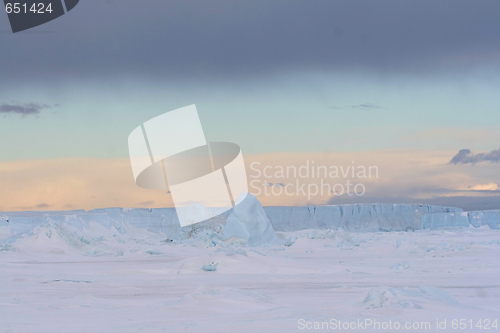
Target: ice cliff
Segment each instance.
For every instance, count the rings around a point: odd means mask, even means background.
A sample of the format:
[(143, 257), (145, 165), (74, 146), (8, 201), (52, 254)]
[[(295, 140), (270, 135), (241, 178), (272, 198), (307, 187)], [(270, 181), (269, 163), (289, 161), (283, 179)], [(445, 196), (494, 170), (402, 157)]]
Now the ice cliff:
[[(54, 228), (64, 227), (83, 232), (96, 225), (100, 225), (107, 230), (113, 230), (122, 235), (132, 228), (162, 235), (169, 241), (181, 241), (202, 235), (208, 243), (213, 242), (212, 234), (222, 235), (225, 227), (227, 236), (232, 233), (252, 243), (255, 235), (256, 243), (265, 244), (272, 239), (275, 231), (295, 231), (307, 229), (324, 229), (337, 230), (341, 228), (347, 232), (400, 231), (423, 229), (436, 229), (446, 227), (466, 227), (470, 225), (474, 227), (488, 226), (493, 229), (500, 229), (500, 210), (492, 211), (464, 212), (458, 208), (422, 205), (384, 204), (368, 204), (332, 206), (286, 207), (261, 207), (257, 200), (250, 200), (239, 205), (236, 210), (228, 211), (205, 222), (181, 228), (174, 208), (142, 209), (108, 208), (89, 211), (79, 210), (69, 211), (6, 212), (0, 214), (0, 242), (13, 242), (24, 235), (31, 233), (37, 227), (50, 225)], [(214, 209), (213, 216), (217, 213)]]
[(422, 217), (428, 214), (462, 212), (460, 208), (425, 205), (391, 204), (352, 204), (354, 205), (326, 206), (292, 207), (265, 207), (265, 210), (273, 226), (276, 231), (294, 231), (304, 229), (336, 229), (341, 228), (346, 231), (351, 232), (392, 231), (401, 231), (416, 230), (421, 228), (421, 221)]
[(427, 215), (423, 216), (421, 223), (421, 229), (436, 229), (446, 227), (466, 227), (470, 226), (475, 227), (488, 226), (492, 229), (500, 229), (500, 210), (490, 210), (488, 211), (455, 212)]

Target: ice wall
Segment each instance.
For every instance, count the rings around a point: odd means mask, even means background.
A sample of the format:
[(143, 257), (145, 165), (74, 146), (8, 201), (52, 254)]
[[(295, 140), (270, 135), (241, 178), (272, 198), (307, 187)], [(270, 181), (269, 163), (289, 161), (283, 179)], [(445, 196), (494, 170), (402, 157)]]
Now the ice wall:
[[(230, 212), (226, 212), (203, 223), (181, 228), (174, 208), (144, 209), (110, 208), (92, 210), (87, 212), (83, 210), (77, 211), (46, 211), (12, 212), (0, 213), (0, 227), (4, 225), (9, 227), (12, 236), (10, 240), (6, 239), (7, 242), (15, 240), (24, 234), (28, 234), (38, 226), (42, 226), (48, 224), (59, 226), (68, 225), (75, 227), (81, 230), (88, 229), (90, 224), (97, 223), (109, 229), (113, 227), (120, 233), (125, 233), (128, 226), (145, 229), (148, 231), (156, 233), (163, 233), (167, 239), (183, 240), (188, 238), (200, 228), (206, 228), (208, 224), (219, 223), (224, 224), (226, 219)], [(216, 214), (216, 210), (212, 208), (214, 216)]]
[(447, 227), (466, 227), (471, 226), (475, 227), (488, 226), (492, 229), (500, 229), (500, 210), (492, 210), (488, 211), (477, 211), (435, 214), (427, 215), (423, 216), (421, 223), (421, 229), (435, 229)]
[(273, 226), (276, 231), (293, 231), (305, 229), (335, 229), (342, 228), (347, 231), (356, 232), (385, 231), (403, 231), (420, 229), (422, 216), (429, 214), (463, 212), (460, 208), (425, 205), (389, 204), (357, 204), (353, 205), (327, 206), (292, 207), (265, 207), (265, 210)]
[(421, 229), (437, 229), (445, 227), (469, 227), (469, 221), (467, 212), (459, 212), (457, 213), (446, 213), (423, 215), (421, 222)]
[[(463, 211), (458, 208), (424, 205), (382, 204), (359, 204), (357, 205), (325, 206), (293, 207), (263, 207), (275, 231), (293, 231), (307, 229), (335, 229), (342, 228), (347, 231), (355, 232), (372, 231), (403, 231), (454, 225), (453, 218), (445, 217), (440, 217), (444, 222), (426, 219), (422, 225), (422, 217), (429, 214), (458, 213)], [(135, 209), (117, 208), (107, 208), (88, 211), (81, 210), (65, 211), (47, 211), (13, 212), (0, 213), (0, 226), (8, 226), (12, 235), (28, 233), (36, 227), (48, 223), (61, 224), (65, 223), (81, 229), (92, 222), (96, 222), (108, 228), (114, 227), (120, 232), (124, 232), (127, 225), (157, 233), (164, 233), (168, 238), (177, 239), (184, 239), (208, 222), (181, 228), (174, 208)], [(476, 212), (473, 219), (472, 225), (477, 226), (483, 225), (498, 226), (499, 213), (484, 213)], [(210, 220), (224, 224), (231, 211), (228, 211)], [(214, 208), (213, 215), (217, 213)]]
[(489, 211), (478, 211), (468, 212), (468, 218), (469, 222), (472, 226), (477, 227), (488, 225), (492, 229), (500, 229), (500, 210), (491, 210)]

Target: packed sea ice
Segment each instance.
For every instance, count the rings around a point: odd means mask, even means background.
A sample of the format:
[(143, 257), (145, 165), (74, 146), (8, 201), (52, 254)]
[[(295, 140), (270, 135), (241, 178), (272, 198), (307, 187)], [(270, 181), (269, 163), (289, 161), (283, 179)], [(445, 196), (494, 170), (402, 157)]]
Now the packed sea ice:
[[(118, 208), (95, 211), (0, 213), (0, 332), (289, 332), (314, 330), (315, 326), (327, 330), (339, 330), (344, 323), (363, 323), (363, 329), (356, 327), (344, 331), (392, 331), (375, 327), (385, 323), (419, 325), (431, 324), (427, 332), (456, 331), (452, 323), (466, 322), (468, 326), (461, 332), (478, 332), (477, 323), (493, 327), (500, 317), (500, 293), (499, 274), (500, 234), (496, 212), (463, 212), (444, 207), (407, 206), (403, 207), (372, 205), (329, 208), (331, 212), (339, 212), (338, 219), (327, 217), (326, 208), (282, 208), (281, 216), (294, 218), (294, 227), (285, 227), (285, 220), (277, 220), (279, 208), (262, 207), (255, 198), (249, 196), (236, 210), (202, 223), (180, 228), (168, 209), (152, 210), (130, 210)], [(346, 223), (348, 217), (353, 224), (360, 222), (363, 228)], [(299, 216), (304, 212), (304, 223), (299, 224)]]

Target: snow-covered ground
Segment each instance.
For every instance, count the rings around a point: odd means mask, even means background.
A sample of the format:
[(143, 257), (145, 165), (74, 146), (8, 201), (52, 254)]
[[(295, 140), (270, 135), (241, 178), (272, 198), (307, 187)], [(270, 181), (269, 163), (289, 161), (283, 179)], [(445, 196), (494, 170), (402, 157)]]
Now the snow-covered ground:
[[(385, 332), (398, 330), (383, 329), (383, 325), (419, 325), (420, 329), (398, 329), (405, 331), (446, 331), (436, 328), (436, 320), (446, 323), (447, 330), (465, 332), (497, 331), (493, 326), (500, 318), (500, 266), (498, 262), (500, 251), (500, 231), (487, 226), (473, 227), (457, 227), (429, 230), (354, 233), (337, 230), (308, 229), (290, 232), (276, 232), (276, 238), (269, 238), (269, 229), (259, 228), (267, 239), (275, 239), (273, 245), (262, 247), (249, 247), (244, 239), (224, 234), (225, 220), (221, 219), (191, 227), (183, 239), (173, 239), (162, 233), (134, 227), (129, 224), (109, 225), (90, 221), (80, 226), (64, 220), (37, 225), (29, 232), (15, 235), (6, 224), (0, 228), (0, 332), (286, 332), (305, 331), (318, 325), (326, 331), (339, 331), (338, 322), (362, 323), (340, 331), (360, 332), (373, 329), (376, 322), (382, 326), (374, 331)], [(455, 320), (466, 324), (466, 329), (453, 329)], [(245, 218), (240, 216), (238, 229), (245, 229)], [(490, 329), (483, 329), (488, 320)], [(425, 329), (428, 321), (432, 329)], [(480, 319), (483, 328), (477, 328)]]

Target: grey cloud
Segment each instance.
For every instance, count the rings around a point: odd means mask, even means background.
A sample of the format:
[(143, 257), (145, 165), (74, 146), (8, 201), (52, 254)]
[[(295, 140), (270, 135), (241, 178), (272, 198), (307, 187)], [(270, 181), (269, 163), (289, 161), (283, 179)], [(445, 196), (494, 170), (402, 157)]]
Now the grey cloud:
[(23, 116), (33, 115), (35, 114), (39, 114), (41, 110), (51, 108), (51, 106), (44, 104), (31, 103), (25, 104), (7, 104), (5, 103), (0, 105), (0, 114), (19, 114)]
[(364, 103), (366, 104), (362, 104), (350, 106), (350, 108), (368, 109), (371, 108), (379, 109), (383, 109), (383, 108), (377, 105), (370, 103)]
[[(429, 1), (414, 0), (342, 1), (259, 0), (249, 1), (218, 0), (210, 1), (140, 1), (125, 0), (118, 2), (90, 1), (82, 2), (69, 14), (38, 28), (57, 32), (32, 38), (18, 34), (1, 34), (2, 43), (9, 46), (0, 48), (2, 72), (0, 83), (7, 84), (12, 83), (12, 79), (27, 82), (63, 79), (132, 75), (138, 77), (153, 77), (186, 80), (207, 76), (211, 79), (236, 78), (269, 75), (276, 72), (297, 70), (365, 72), (369, 71), (440, 75), (444, 72), (469, 71), (478, 66), (500, 66), (500, 37), (499, 2), (487, 0), (451, 0)], [(0, 30), (9, 30), (7, 18), (0, 23)], [(34, 53), (37, 61), (31, 61)]]
[(270, 183), (265, 184), (270, 187), (275, 186), (284, 187), (287, 186), (283, 183), (282, 182), (278, 183), (272, 183), (268, 182)]
[(43, 209), (51, 207), (52, 206), (45, 203), (43, 203), (33, 206), (25, 207), (27, 206), (15, 207), (16, 210), (20, 210), (24, 211), (31, 210)]
[(499, 163), (500, 161), (500, 149), (492, 151), (488, 153), (482, 153), (474, 154), (468, 149), (461, 149), (458, 154), (453, 157), (449, 163), (454, 165), (461, 164), (477, 164), (482, 162)]
[(436, 205), (447, 206), (459, 207), (466, 211), (489, 210), (500, 209), (500, 195), (492, 196), (461, 196), (439, 197), (435, 197), (422, 201), (425, 203)]

